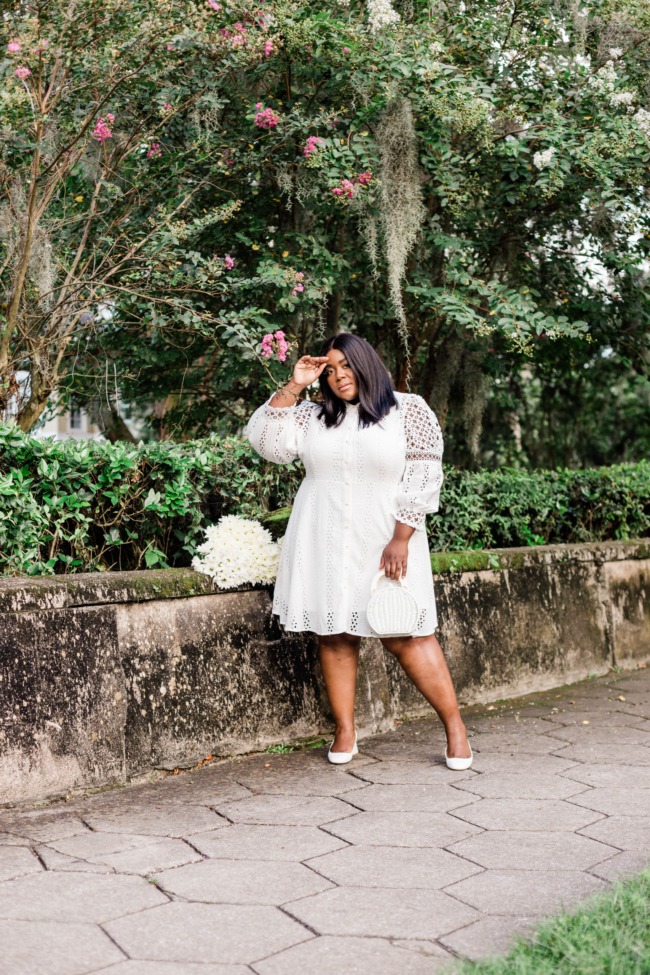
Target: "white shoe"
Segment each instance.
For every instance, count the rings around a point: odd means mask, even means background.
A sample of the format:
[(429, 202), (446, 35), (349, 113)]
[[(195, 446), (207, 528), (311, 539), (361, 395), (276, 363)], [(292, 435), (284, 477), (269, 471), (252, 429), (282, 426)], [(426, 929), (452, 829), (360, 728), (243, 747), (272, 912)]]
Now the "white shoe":
[(352, 752), (348, 753), (342, 752), (332, 752), (330, 747), (327, 756), (329, 762), (333, 764), (345, 764), (350, 762), (354, 756), (358, 755), (357, 736), (355, 732), (355, 741)]
[(468, 770), (471, 766), (473, 761), (473, 754), (470, 743), (468, 742), (470, 749), (470, 758), (456, 757), (448, 757), (447, 753), (447, 749), (445, 749), (445, 754), (446, 764), (449, 769), (456, 771)]

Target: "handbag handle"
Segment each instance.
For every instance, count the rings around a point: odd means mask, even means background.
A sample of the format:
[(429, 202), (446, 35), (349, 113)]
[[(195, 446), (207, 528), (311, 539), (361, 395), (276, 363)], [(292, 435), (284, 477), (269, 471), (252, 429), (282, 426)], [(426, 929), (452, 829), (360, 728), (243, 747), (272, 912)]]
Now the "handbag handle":
[[(382, 567), (373, 579), (371, 586), (371, 596), (376, 591), (380, 580), (385, 575), (385, 571)], [(397, 580), (390, 580), (393, 581), (397, 581), (403, 589), (408, 590), (408, 586), (404, 578), (401, 577)]]

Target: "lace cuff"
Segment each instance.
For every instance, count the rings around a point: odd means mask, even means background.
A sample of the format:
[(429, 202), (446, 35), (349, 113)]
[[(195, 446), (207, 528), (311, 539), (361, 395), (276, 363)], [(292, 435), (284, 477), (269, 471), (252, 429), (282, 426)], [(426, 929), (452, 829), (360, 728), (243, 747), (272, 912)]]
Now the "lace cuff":
[(426, 517), (424, 513), (418, 513), (401, 508), (399, 508), (396, 513), (396, 520), (401, 523), (408, 525), (416, 530), (424, 530), (426, 526)]

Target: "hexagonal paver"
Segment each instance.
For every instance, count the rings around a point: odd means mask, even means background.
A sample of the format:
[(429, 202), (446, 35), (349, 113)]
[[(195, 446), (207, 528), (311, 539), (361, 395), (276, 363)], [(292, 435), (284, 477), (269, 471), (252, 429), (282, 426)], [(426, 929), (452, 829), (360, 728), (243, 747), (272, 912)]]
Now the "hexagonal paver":
[(398, 888), (421, 888), (438, 889), (481, 871), (480, 867), (452, 854), (439, 849), (419, 849), (354, 846), (306, 862), (311, 868), (340, 886), (351, 886)]
[(402, 847), (442, 847), (475, 833), (477, 829), (446, 814), (419, 812), (363, 812), (356, 816), (328, 826), (328, 831), (352, 844), (371, 846)]
[(187, 900), (211, 903), (251, 904), (278, 905), (323, 891), (332, 887), (330, 882), (299, 863), (267, 861), (227, 860), (206, 860), (199, 863), (159, 873), (153, 878), (166, 891), (180, 896)]
[(192, 780), (187, 776), (180, 777), (174, 776), (150, 786), (152, 791), (150, 795), (145, 794), (143, 798), (156, 804), (202, 805), (214, 808), (221, 804), (241, 800), (253, 794), (249, 790), (235, 782), (203, 777), (203, 771)]
[(542, 866), (548, 870), (584, 870), (611, 856), (614, 851), (612, 847), (571, 832), (523, 831), (489, 831), (450, 846), (449, 851), (490, 869), (515, 870), (535, 870)]
[(576, 725), (583, 726), (584, 721), (595, 728), (634, 726), (645, 719), (621, 712), (597, 712), (572, 710), (559, 712), (550, 716), (549, 720), (556, 724), (567, 725)]
[(261, 795), (217, 807), (220, 814), (235, 823), (241, 823), (271, 825), (320, 825), (341, 819), (354, 814), (358, 811), (345, 802), (333, 797), (315, 797), (276, 795)]
[(2, 946), (2, 972), (12, 975), (81, 975), (111, 966), (123, 960), (123, 953), (100, 928), (94, 925), (70, 922), (65, 924), (45, 921), (0, 920), (0, 942)]
[(271, 770), (238, 774), (238, 782), (256, 793), (277, 794), (300, 796), (334, 796), (344, 794), (363, 786), (363, 783), (351, 775), (331, 768), (312, 772), (275, 771)]
[(299, 861), (338, 849), (345, 845), (341, 840), (315, 827), (291, 826), (236, 825), (224, 830), (192, 836), (192, 844), (202, 853), (213, 858), (276, 860)]
[(153, 886), (140, 877), (73, 873), (43, 873), (6, 882), (0, 886), (0, 918), (10, 919), (68, 921), (99, 923), (131, 913), (145, 910), (167, 902), (167, 898)]
[(650, 816), (650, 792), (646, 789), (629, 788), (625, 789), (605, 788), (597, 788), (588, 790), (582, 794), (572, 797), (571, 801), (575, 804), (609, 815), (632, 816)]
[(144, 875), (157, 871), (201, 860), (201, 856), (186, 843), (178, 839), (159, 838), (134, 834), (102, 833), (96, 832), (56, 841), (49, 845), (61, 853), (93, 863), (112, 867), (116, 872), (135, 873)]
[(32, 853), (30, 849), (22, 846), (7, 845), (0, 847), (0, 882), (33, 873), (41, 872), (43, 868), (37, 857)]
[(253, 964), (253, 971), (261, 975), (340, 975), (368, 973), (375, 975), (435, 975), (450, 959), (437, 947), (438, 954), (429, 953), (425, 954), (399, 947), (386, 940), (372, 938), (332, 937), (325, 936), (311, 940), (272, 957)]
[(634, 817), (613, 816), (581, 830), (582, 834), (623, 850), (650, 851), (650, 817), (632, 816)]
[(477, 918), (475, 911), (438, 890), (369, 888), (336, 888), (286, 906), (284, 910), (322, 934), (434, 940), (441, 935), (468, 923)]
[(505, 953), (518, 936), (525, 936), (530, 930), (531, 926), (535, 919), (518, 917), (493, 917), (484, 918), (441, 938), (440, 942), (462, 957), (474, 960), (478, 960), (491, 955)]
[(650, 851), (638, 851), (634, 850), (620, 853), (606, 860), (592, 868), (591, 873), (605, 880), (612, 882), (620, 878), (637, 874), (650, 866)]
[(128, 833), (155, 836), (182, 837), (227, 826), (228, 822), (212, 810), (199, 806), (170, 804), (157, 806), (153, 805), (127, 809), (120, 808), (114, 811), (106, 810), (88, 815), (85, 820), (93, 830), (101, 832)]
[(144, 960), (129, 960), (114, 966), (110, 969), (110, 975), (250, 975), (251, 970), (249, 966), (237, 965), (207, 964), (184, 962), (148, 961)]
[(371, 785), (356, 794), (350, 800), (357, 807), (367, 811), (404, 811), (445, 812), (476, 801), (475, 797), (452, 787), (450, 783), (440, 785), (427, 784), (419, 785)]
[(557, 775), (540, 773), (535, 775), (530, 769), (527, 773), (488, 772), (468, 782), (460, 783), (456, 788), (488, 798), (564, 799), (584, 791), (584, 786)]
[(524, 753), (518, 753), (514, 748), (507, 752), (484, 752), (475, 755), (473, 769), (478, 773), (496, 772), (536, 774), (555, 774), (576, 767), (577, 763), (573, 760), (566, 760), (558, 755), (539, 755)]
[(48, 871), (79, 872), (106, 874), (112, 874), (116, 872), (112, 866), (102, 863), (91, 863), (85, 860), (72, 857), (61, 853), (48, 846), (39, 846), (35, 849)]
[(87, 826), (77, 818), (64, 815), (53, 817), (51, 813), (48, 819), (32, 818), (29, 814), (5, 820), (7, 824), (5, 827), (15, 834), (32, 839), (37, 842), (47, 843), (51, 840), (83, 833), (89, 831)]
[[(495, 731), (474, 736), (471, 740), (472, 749), (478, 754), (495, 752), (499, 753), (504, 752), (512, 754), (525, 753), (540, 755), (558, 751), (562, 745), (555, 739), (539, 734), (520, 734), (516, 732), (499, 734)], [(549, 725), (548, 732), (552, 732), (554, 728)]]
[(113, 921), (105, 925), (107, 932), (131, 958), (167, 961), (208, 963), (246, 964), (284, 949), (313, 937), (309, 931), (274, 907), (257, 906), (169, 903), (162, 907)]
[(379, 784), (392, 784), (396, 785), (407, 784), (438, 784), (459, 781), (477, 774), (470, 769), (463, 772), (454, 772), (448, 769), (446, 765), (414, 762), (402, 763), (394, 761), (386, 761), (360, 770), (355, 774), (358, 780)]
[(447, 888), (447, 892), (486, 914), (529, 916), (543, 915), (562, 907), (567, 908), (582, 899), (605, 888), (606, 884), (598, 878), (580, 871), (516, 870), (491, 870), (462, 881)]
[(618, 764), (628, 766), (650, 766), (650, 748), (642, 745), (618, 745), (603, 743), (593, 743), (583, 742), (579, 744), (565, 746), (561, 753), (563, 758), (570, 758), (582, 763), (589, 763)]
[(467, 728), (480, 733), (490, 734), (494, 733), (501, 734), (505, 733), (513, 735), (532, 734), (545, 734), (550, 730), (546, 719), (550, 710), (542, 717), (528, 717), (526, 712), (522, 712), (516, 715), (510, 714), (506, 716), (477, 718), (469, 720), (467, 724)]
[(427, 738), (420, 742), (406, 741), (374, 742), (363, 743), (363, 753), (383, 761), (408, 761), (425, 762), (444, 761), (446, 738), (442, 728), (436, 739)]
[(592, 727), (591, 723), (587, 726), (581, 723), (554, 729), (551, 734), (554, 738), (574, 744), (640, 745), (650, 746), (650, 734), (637, 724), (624, 727)]
[(563, 772), (563, 776), (592, 787), (615, 788), (629, 788), (632, 784), (635, 789), (650, 789), (650, 768), (646, 766), (637, 767), (632, 773), (629, 767), (605, 763), (595, 764), (577, 765)]
[(481, 801), (454, 811), (454, 816), (486, 829), (497, 830), (547, 830), (552, 831), (567, 830), (574, 831), (602, 818), (601, 814), (582, 809), (565, 801), (525, 799), (481, 799)]

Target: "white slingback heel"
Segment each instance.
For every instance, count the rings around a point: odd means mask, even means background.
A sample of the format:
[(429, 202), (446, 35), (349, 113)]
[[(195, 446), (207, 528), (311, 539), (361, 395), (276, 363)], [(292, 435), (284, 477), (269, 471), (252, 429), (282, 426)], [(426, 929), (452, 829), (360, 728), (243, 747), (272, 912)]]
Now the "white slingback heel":
[(329, 762), (333, 764), (345, 764), (350, 762), (354, 756), (358, 755), (357, 739), (356, 732), (355, 735), (355, 741), (352, 752), (348, 753), (342, 752), (331, 752), (331, 744), (327, 757)]
[(447, 749), (445, 749), (446, 766), (451, 770), (458, 771), (466, 770), (471, 767), (473, 760), (473, 754), (470, 743), (468, 742), (470, 749), (470, 758), (456, 757), (448, 757), (447, 753)]

